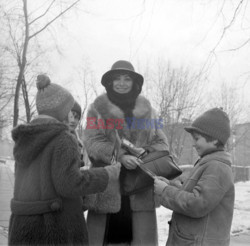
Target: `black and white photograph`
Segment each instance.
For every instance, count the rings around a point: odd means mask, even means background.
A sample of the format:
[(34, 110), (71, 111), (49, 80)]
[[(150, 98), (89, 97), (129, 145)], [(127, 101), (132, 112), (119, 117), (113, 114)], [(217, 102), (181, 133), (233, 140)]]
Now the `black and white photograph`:
[(250, 0), (35, 0), (0, 0), (0, 246), (68, 246), (229, 246), (250, 246)]

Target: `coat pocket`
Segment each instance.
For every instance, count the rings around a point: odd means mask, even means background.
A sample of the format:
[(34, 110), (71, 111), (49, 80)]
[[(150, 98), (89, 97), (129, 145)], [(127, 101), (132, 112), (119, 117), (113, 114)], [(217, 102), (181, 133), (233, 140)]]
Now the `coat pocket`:
[(180, 231), (175, 222), (170, 226), (174, 226), (171, 237), (171, 240), (168, 245), (175, 246), (194, 246), (199, 244), (197, 244), (197, 240), (195, 236), (195, 235), (185, 233)]

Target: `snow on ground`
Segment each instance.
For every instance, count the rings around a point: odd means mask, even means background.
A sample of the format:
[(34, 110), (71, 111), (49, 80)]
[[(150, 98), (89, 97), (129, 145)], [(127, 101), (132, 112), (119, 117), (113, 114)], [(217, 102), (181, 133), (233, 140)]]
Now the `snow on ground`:
[(15, 162), (12, 160), (6, 160), (6, 165), (10, 168), (13, 173), (14, 173), (14, 168)]
[[(250, 181), (245, 182), (239, 182), (235, 184), (235, 197), (234, 214), (231, 231), (231, 236), (235, 236), (242, 233), (250, 231)], [(168, 228), (169, 230), (168, 221), (170, 220), (172, 212), (168, 209), (161, 207), (157, 209), (157, 220), (158, 228), (159, 242), (159, 246), (165, 245), (168, 235)], [(14, 161), (8, 160), (6, 164), (10, 167), (10, 168), (14, 173)]]
[(168, 209), (164, 208), (166, 207), (160, 206), (162, 207), (157, 208), (156, 213), (157, 211), (157, 220), (158, 232), (159, 246), (161, 246), (165, 245), (168, 237), (168, 233), (169, 227), (168, 222), (171, 218), (172, 211)]
[(250, 181), (246, 181), (248, 182), (239, 182), (235, 184), (235, 196), (234, 215), (232, 224), (231, 233), (232, 235), (236, 235), (240, 233), (249, 232), (250, 230)]
[[(231, 236), (235, 236), (242, 233), (250, 231), (250, 181), (246, 181), (248, 182), (239, 182), (235, 184), (235, 198), (234, 213), (231, 231)], [(159, 242), (159, 246), (163, 246), (166, 243), (168, 235), (168, 231), (169, 227), (167, 222), (170, 220), (172, 214), (171, 210), (165, 208), (161, 206), (161, 207), (157, 209), (158, 230)]]

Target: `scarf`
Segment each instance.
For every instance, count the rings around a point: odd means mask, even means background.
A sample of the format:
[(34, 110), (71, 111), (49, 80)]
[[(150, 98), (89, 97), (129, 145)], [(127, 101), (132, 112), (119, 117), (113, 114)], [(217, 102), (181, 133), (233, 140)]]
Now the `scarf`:
[(115, 92), (111, 86), (107, 87), (106, 86), (107, 95), (110, 101), (117, 106), (124, 112), (124, 116), (127, 123), (130, 129), (132, 122), (126, 119), (131, 118), (133, 117), (133, 110), (135, 106), (136, 100), (141, 91), (142, 90), (139, 90), (136, 84), (134, 84), (130, 92), (126, 93), (127, 94), (122, 94)]

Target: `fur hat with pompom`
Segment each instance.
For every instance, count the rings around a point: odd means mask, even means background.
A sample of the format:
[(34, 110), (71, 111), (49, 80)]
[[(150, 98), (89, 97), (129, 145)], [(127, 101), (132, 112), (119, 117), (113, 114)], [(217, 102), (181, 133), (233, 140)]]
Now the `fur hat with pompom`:
[(37, 110), (39, 115), (43, 114), (44, 115), (48, 115), (55, 118), (61, 122), (65, 119), (72, 108), (74, 104), (74, 99), (70, 92), (64, 88), (59, 85), (53, 83), (52, 84), (50, 79), (46, 74), (42, 74), (37, 76), (37, 87), (38, 91), (36, 97), (36, 104)]

